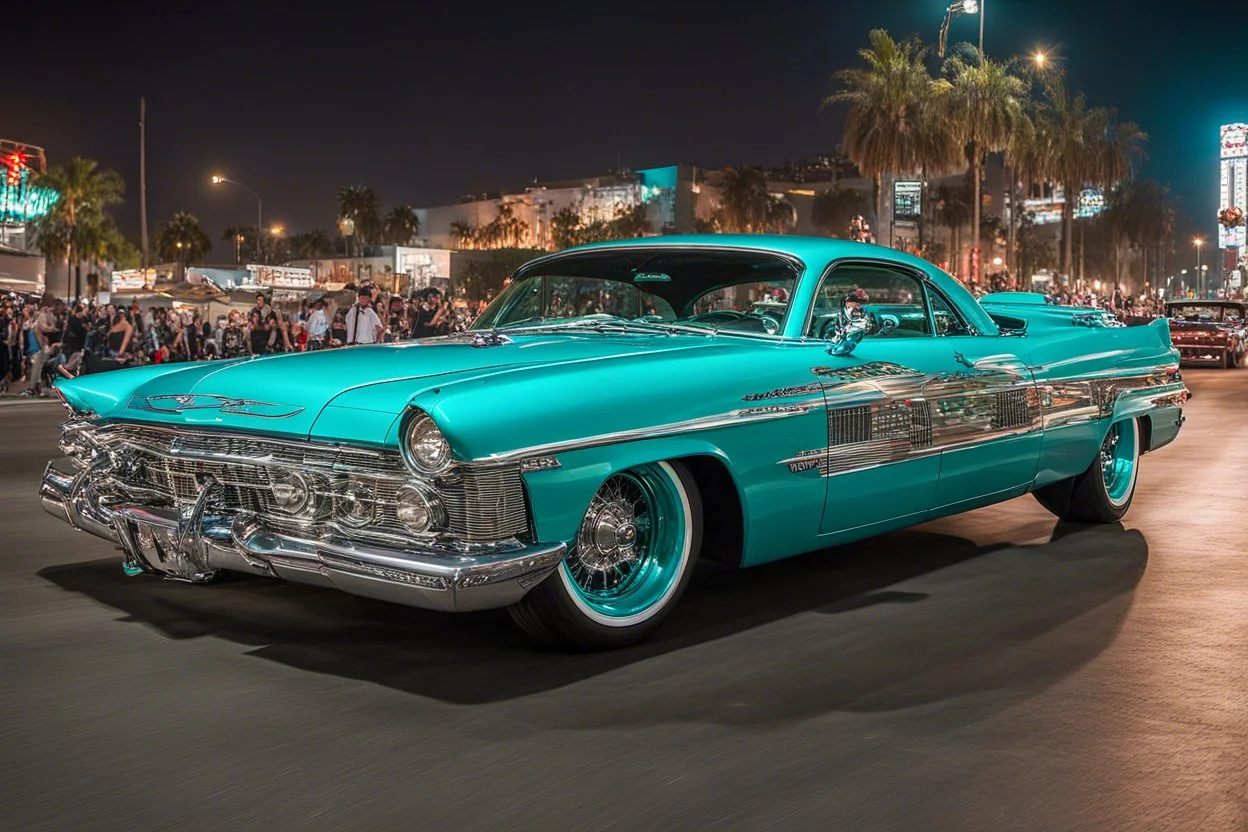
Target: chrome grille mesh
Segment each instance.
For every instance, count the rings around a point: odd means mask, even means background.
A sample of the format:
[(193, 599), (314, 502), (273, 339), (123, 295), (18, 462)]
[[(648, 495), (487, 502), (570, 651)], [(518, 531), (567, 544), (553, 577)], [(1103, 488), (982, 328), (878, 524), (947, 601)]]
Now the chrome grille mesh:
[[(395, 507), (398, 488), (412, 478), (397, 451), (356, 448), (219, 433), (165, 430), (133, 425), (113, 425), (101, 429), (98, 438), (110, 446), (123, 445), (141, 462), (124, 480), (126, 484), (154, 491), (179, 504), (194, 502), (204, 477), (211, 477), (221, 488), (216, 508), (227, 513), (243, 511), (262, 515), (285, 527), (299, 526), (299, 522), (275, 510), (270, 473), (279, 468), (295, 469), (310, 478), (326, 513), (333, 508), (348, 477), (371, 484), (376, 521), (354, 533), (366, 538), (372, 533), (404, 536), (406, 532), (398, 520)], [(489, 542), (524, 536), (528, 530), (527, 511), (519, 465), (459, 469), (433, 484), (446, 509), (448, 537), (465, 542)]]
[(1033, 417), (1032, 410), (1029, 404), (1028, 391), (1023, 389), (998, 392), (994, 397), (994, 409), (990, 425), (992, 429), (998, 430), (1029, 425)]
[(829, 446), (835, 446), (865, 442), (871, 440), (872, 412), (869, 406), (830, 409), (828, 413), (828, 424)]

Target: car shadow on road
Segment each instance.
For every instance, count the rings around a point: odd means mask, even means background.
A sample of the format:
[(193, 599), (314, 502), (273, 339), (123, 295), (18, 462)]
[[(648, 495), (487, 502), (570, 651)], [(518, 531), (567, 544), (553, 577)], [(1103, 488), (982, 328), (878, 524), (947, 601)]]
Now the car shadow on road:
[[(1033, 675), (1038, 685), (1055, 681), (1110, 644), (1149, 556), (1142, 534), (1115, 526), (1058, 526), (1047, 544), (980, 546), (966, 539), (921, 528), (747, 570), (701, 565), (679, 606), (654, 640), (634, 648), (595, 655), (563, 652), (532, 646), (511, 624), (505, 611), (452, 615), (415, 610), (320, 589), (249, 577), (204, 587), (123, 574), (117, 560), (99, 560), (44, 569), (38, 574), (56, 585), (123, 612), (126, 617), (176, 640), (211, 636), (254, 648), (250, 654), (303, 670), (361, 680), (452, 703), (477, 704), (506, 701), (578, 683), (674, 653), (693, 662), (716, 663), (715, 673), (749, 674), (752, 665), (790, 658), (838, 668), (833, 685), (821, 680), (819, 708), (827, 709), (829, 688), (845, 709), (888, 709), (1014, 683)], [(1013, 658), (1043, 635), (1105, 605), (1116, 610), (1055, 655), (1021, 665)], [(958, 675), (939, 672), (952, 662), (965, 668)]]

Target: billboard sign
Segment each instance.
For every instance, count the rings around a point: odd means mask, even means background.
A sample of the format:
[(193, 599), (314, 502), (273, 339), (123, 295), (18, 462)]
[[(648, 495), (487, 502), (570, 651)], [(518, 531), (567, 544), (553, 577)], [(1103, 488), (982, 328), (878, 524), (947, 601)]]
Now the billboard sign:
[[(1219, 214), (1234, 206), (1248, 211), (1248, 124), (1238, 123), (1221, 126), (1220, 134)], [(1248, 242), (1248, 229), (1242, 226), (1228, 228), (1219, 225), (1219, 247), (1223, 249), (1243, 249)]]
[(247, 264), (247, 268), (250, 278), (248, 285), (287, 289), (312, 289), (314, 285), (311, 268)]
[(900, 180), (894, 182), (894, 201), (893, 208), (894, 222), (913, 222), (918, 220), (921, 214), (922, 207), (921, 203), (922, 189), (922, 181), (910, 180)]
[(1221, 125), (1220, 132), (1220, 154), (1222, 159), (1248, 157), (1248, 124), (1242, 123)]

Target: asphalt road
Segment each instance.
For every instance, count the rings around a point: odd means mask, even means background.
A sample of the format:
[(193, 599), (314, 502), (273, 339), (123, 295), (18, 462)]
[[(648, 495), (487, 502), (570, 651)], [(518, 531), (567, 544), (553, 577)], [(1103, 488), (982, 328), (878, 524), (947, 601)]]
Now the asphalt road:
[(642, 648), (609, 654), (569, 655), (532, 649), (497, 612), (454, 617), (404, 609), (321, 590), (248, 579), (203, 588), (124, 575), (110, 545), (72, 530), (40, 511), (34, 492), (43, 464), (53, 454), (59, 407), (35, 403), (0, 407), (0, 828), (18, 830), (628, 830), (1169, 830), (1248, 831), (1248, 454), (1245, 444), (1248, 371), (1189, 371), (1189, 420), (1176, 444), (1144, 459), (1135, 503), (1123, 526), (1062, 528), (1030, 496), (872, 541), (750, 571), (704, 568), (659, 638)]

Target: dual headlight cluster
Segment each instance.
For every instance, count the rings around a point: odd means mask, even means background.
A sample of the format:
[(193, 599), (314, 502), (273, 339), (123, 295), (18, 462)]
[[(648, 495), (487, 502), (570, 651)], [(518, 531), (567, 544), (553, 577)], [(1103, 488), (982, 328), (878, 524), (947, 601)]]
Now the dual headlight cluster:
[[(281, 471), (272, 475), (270, 479), (275, 506), (284, 513), (296, 517), (314, 518), (322, 514), (322, 494), (331, 490), (334, 519), (354, 528), (366, 528), (382, 519), (381, 501), (393, 499), (396, 520), (408, 531), (419, 534), (437, 530), (445, 524), (444, 508), (435, 493), (416, 482), (400, 485), (392, 497), (382, 497), (375, 479), (353, 476), (331, 489), (328, 483), (296, 471)], [(401, 438), (403, 459), (414, 473), (426, 477), (442, 473), (450, 467), (452, 460), (450, 445), (430, 416), (422, 411), (414, 411), (403, 426)]]

